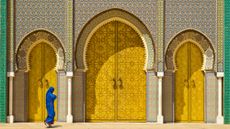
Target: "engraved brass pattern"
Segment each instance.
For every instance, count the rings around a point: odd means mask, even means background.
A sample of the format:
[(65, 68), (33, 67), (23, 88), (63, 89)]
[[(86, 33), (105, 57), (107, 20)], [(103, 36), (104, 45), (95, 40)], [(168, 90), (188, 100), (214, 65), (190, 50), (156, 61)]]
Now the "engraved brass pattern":
[(131, 27), (123, 23), (117, 21), (113, 21), (106, 24), (99, 28), (93, 35), (89, 42), (87, 49), (86, 57), (88, 68), (87, 74), (87, 78), (86, 101), (86, 120), (89, 121), (144, 121), (146, 118), (146, 111), (145, 107), (146, 103), (146, 77), (144, 69), (145, 57), (145, 51), (144, 46), (140, 37)]
[(114, 57), (115, 51), (115, 31), (114, 24), (116, 24), (112, 22), (112, 23), (102, 26), (92, 37), (88, 45), (86, 58), (87, 60), (88, 69), (86, 79), (87, 79), (86, 86), (87, 90), (86, 91), (86, 118), (88, 121), (93, 120), (113, 120), (114, 118), (114, 91), (113, 87), (115, 84), (114, 80), (115, 68), (115, 55)]
[[(53, 49), (48, 44), (44, 43), (39, 43), (39, 44), (35, 46), (32, 50), (30, 54), (30, 66), (31, 68), (29, 72), (29, 88), (28, 92), (29, 96), (28, 102), (29, 108), (29, 121), (44, 121), (47, 115), (47, 113), (45, 103), (46, 91), (48, 90), (49, 86), (53, 86), (55, 89), (54, 93), (57, 94), (57, 83), (55, 67), (56, 63), (56, 55)], [(55, 101), (55, 111), (57, 114), (57, 101)], [(55, 119), (56, 121), (56, 116)]]
[(188, 122), (203, 121), (204, 119), (204, 77), (203, 73), (201, 69), (203, 61), (202, 54), (201, 50), (194, 44), (190, 42), (187, 42), (180, 47), (176, 54), (176, 67), (177, 65), (175, 88), (175, 111), (176, 115), (175, 117), (176, 121)]

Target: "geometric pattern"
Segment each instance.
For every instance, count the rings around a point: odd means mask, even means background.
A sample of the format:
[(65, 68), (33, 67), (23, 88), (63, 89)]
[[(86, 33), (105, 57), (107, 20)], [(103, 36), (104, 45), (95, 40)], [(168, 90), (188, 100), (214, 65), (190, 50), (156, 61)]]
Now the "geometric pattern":
[(15, 39), (14, 32), (15, 34), (14, 29), (14, 17), (15, 19), (14, 14), (14, 0), (10, 0), (8, 3), (8, 9), (9, 7), (8, 14), (8, 25), (7, 23), (8, 29), (8, 37), (7, 50), (8, 48), (7, 52), (8, 56), (7, 61), (7, 71), (10, 72), (14, 72), (14, 57), (15, 59), (14, 54), (14, 37)]
[(149, 70), (155, 69), (154, 60), (155, 59), (154, 56), (155, 52), (154, 48), (155, 44), (153, 44), (152, 39), (152, 38), (149, 31), (147, 29), (144, 24), (131, 14), (123, 10), (117, 9), (111, 9), (102, 13), (101, 13), (92, 19), (91, 20), (84, 28), (81, 32), (81, 34), (78, 38), (77, 42), (75, 46), (76, 64), (78, 69), (87, 69), (85, 61), (85, 51), (88, 41), (88, 36), (89, 38), (96, 27), (97, 29), (99, 25), (100, 26), (109, 22), (110, 21), (116, 21), (114, 20), (120, 21), (126, 23), (135, 29), (139, 34), (141, 36), (146, 48), (147, 60), (146, 66), (145, 68)]
[[(193, 29), (198, 31), (202, 33), (209, 39), (211, 44), (212, 44), (215, 51), (216, 51), (217, 45), (217, 0), (166, 0), (165, 3), (165, 28), (164, 32), (165, 36), (165, 52), (167, 48), (167, 47), (173, 38), (179, 33), (180, 33), (185, 30), (189, 29)], [(216, 63), (215, 61), (214, 69), (216, 70)], [(216, 58), (216, 52), (215, 55), (214, 55)]]
[(145, 51), (144, 46), (140, 37), (133, 28), (121, 22), (113, 21), (106, 24), (101, 27), (94, 33), (89, 42), (87, 49), (87, 57), (86, 55), (88, 69), (87, 74), (86, 107), (86, 120), (116, 120), (120, 121), (127, 120), (134, 121), (145, 120), (145, 96), (146, 86), (145, 82), (146, 80), (145, 76), (146, 74), (143, 69), (145, 61)]
[(217, 45), (218, 43), (217, 50), (217, 71), (219, 72), (223, 72), (223, 49), (224, 31), (223, 33), (224, 27), (223, 23), (224, 17), (224, 0), (218, 0), (217, 5), (217, 14), (218, 12), (217, 19), (218, 19), (217, 24)]
[(66, 45), (66, 52), (67, 50), (66, 57), (66, 67), (67, 65), (66, 70), (68, 72), (72, 72), (73, 70), (73, 61), (74, 63), (72, 54), (73, 52), (73, 0), (68, 0), (67, 5), (67, 16), (66, 23), (67, 21), (66, 29), (67, 27), (66, 31), (67, 29), (66, 40), (67, 44)]
[(212, 46), (209, 40), (202, 34), (201, 33), (194, 30), (187, 30), (180, 33), (172, 39), (172, 40), (168, 46), (165, 57), (166, 68), (169, 70), (175, 70), (174, 55), (178, 46), (182, 45), (183, 42), (187, 40), (191, 40), (199, 44), (199, 45), (206, 56), (205, 60), (205, 64), (203, 65), (205, 70), (213, 70), (214, 60), (214, 51)]
[(180, 32), (189, 28), (192, 29), (198, 30), (206, 35), (210, 39), (214, 46), (216, 46), (216, 41), (217, 37), (216, 32), (217, 32), (216, 15), (216, 1), (218, 0), (166, 0), (165, 5), (165, 29), (166, 27), (165, 34), (165, 39), (166, 47), (170, 40), (170, 39)]
[(189, 41), (181, 45), (176, 54), (175, 60), (176, 60), (177, 69), (175, 73), (176, 77), (175, 78), (175, 117), (176, 121), (203, 121), (204, 119), (204, 75), (202, 70), (201, 69), (203, 62), (203, 56), (201, 51), (199, 47), (193, 43)]
[(42, 41), (40, 40), (44, 40), (45, 42), (50, 44), (54, 49), (57, 54), (58, 60), (57, 65), (57, 69), (64, 69), (64, 63), (65, 55), (64, 50), (60, 41), (54, 35), (49, 32), (45, 30), (39, 30), (35, 31), (26, 36), (21, 43), (17, 51), (16, 57), (17, 67), (20, 70), (28, 71), (29, 70), (29, 66), (28, 61), (29, 60), (28, 55), (31, 49), (36, 45)]
[(157, 33), (157, 45), (158, 43), (157, 47), (158, 46), (156, 50), (157, 52), (158, 57), (157, 62), (158, 63), (157, 68), (158, 66), (157, 70), (158, 72), (162, 72), (164, 71), (163, 68), (164, 70), (163, 59), (164, 61), (163, 57), (164, 59), (163, 53), (164, 53), (163, 49), (164, 43), (164, 36), (163, 38), (164, 34), (163, 36), (164, 30), (164, 0), (158, 0), (158, 15), (157, 30), (158, 28)]
[(156, 22), (157, 24), (157, 0), (143, 0), (145, 1), (137, 0), (108, 0), (81, 0), (75, 0), (74, 6), (75, 8), (74, 12), (75, 16), (76, 16), (74, 20), (75, 22), (75, 37), (74, 41), (75, 43), (81, 31), (88, 22), (96, 15), (104, 11), (116, 8), (119, 9), (129, 12), (140, 19), (150, 32), (151, 33), (151, 37), (153, 37), (153, 42), (156, 42), (157, 27)]
[(38, 29), (43, 29), (48, 30), (53, 33), (58, 37), (59, 37), (62, 43), (65, 43), (66, 25), (66, 8), (67, 8), (65, 0), (35, 0), (37, 1), (31, 0), (16, 0), (15, 3), (15, 23), (16, 29), (15, 27), (16, 35), (16, 46), (18, 46), (23, 38), (30, 33)]
[[(37, 30), (46, 30), (50, 32), (55, 35), (59, 39), (62, 44), (63, 42), (63, 47), (66, 48), (67, 40), (67, 25), (66, 21), (67, 17), (67, 5), (66, 0), (35, 0), (37, 1), (31, 0), (19, 0), (15, 1), (15, 50), (16, 48), (15, 53), (23, 39), (29, 34)], [(67, 51), (65, 52), (71, 52), (69, 51), (65, 50)]]
[[(214, 66), (210, 69), (216, 69), (216, 60), (213, 59), (217, 56), (215, 52), (218, 44), (219, 39), (217, 39), (217, 11), (217, 0), (164, 0), (165, 12), (165, 25), (164, 23), (165, 28), (164, 32), (163, 41), (165, 48), (165, 53), (169, 47), (167, 47), (171, 41), (176, 35), (182, 31), (189, 29), (197, 30), (206, 36), (209, 40), (212, 47), (208, 48), (207, 54), (211, 53), (212, 57), (210, 60)], [(63, 44), (63, 47), (66, 48), (67, 40), (67, 14), (67, 2), (62, 0), (38, 0), (34, 1), (22, 0), (16, 0), (15, 3), (15, 16), (16, 14), (15, 21), (15, 40), (16, 50), (19, 50), (20, 44), (26, 35), (38, 29), (43, 29), (48, 30), (56, 35), (60, 40)], [(110, 10), (112, 8), (118, 8), (126, 11), (131, 13), (140, 19), (140, 20), (150, 31), (151, 39), (156, 42), (158, 37), (158, 30), (157, 23), (159, 22), (158, 17), (157, 0), (147, 0), (143, 1), (137, 0), (125, 0), (127, 1), (119, 0), (86, 0), (74, 0), (74, 15), (77, 17), (74, 17), (74, 34), (73, 41), (76, 42), (80, 34), (83, 29), (89, 22), (94, 16), (106, 10)], [(154, 45), (156, 50), (161, 46), (161, 41), (158, 45)], [(173, 63), (169, 64), (167, 62), (166, 66), (172, 65), (173, 70)], [(17, 54), (17, 63), (20, 62)], [(25, 61), (23, 65), (27, 68)], [(70, 50), (66, 49), (66, 53)]]
[[(49, 88), (51, 86), (55, 88), (54, 94), (57, 94), (57, 83), (56, 81), (57, 79), (55, 67), (57, 59), (56, 58), (56, 54), (52, 47), (48, 44), (44, 42), (37, 44), (32, 50), (29, 55), (30, 60), (29, 61), (30, 66), (30, 70), (28, 73), (28, 120), (31, 121), (43, 121), (47, 115), (45, 103), (45, 98), (46, 92)], [(56, 113), (57, 105), (57, 101), (54, 102), (55, 111)]]
[[(170, 39), (178, 33), (186, 29), (191, 28), (198, 30), (205, 34), (210, 40), (213, 44), (216, 49), (217, 32), (216, 17), (216, 0), (192, 0), (194, 1), (188, 0), (179, 1), (171, 0), (166, 0), (165, 3), (165, 47), (169, 43)], [(25, 35), (38, 28), (44, 28), (49, 30), (54, 33), (59, 37), (62, 42), (66, 44), (67, 37), (65, 35), (67, 31), (66, 27), (67, 9), (66, 2), (62, 0), (38, 0), (35, 2), (24, 0), (17, 0), (16, 5), (16, 17), (15, 21), (16, 25), (16, 45), (18, 45), (21, 40)], [(147, 0), (143, 1), (135, 0), (114, 0), (110, 1), (104, 0), (74, 0), (74, 14), (78, 17), (74, 17), (75, 31), (74, 42), (76, 42), (77, 38), (81, 31), (88, 22), (96, 15), (106, 10), (113, 8), (118, 8), (129, 12), (138, 17), (146, 26), (149, 29), (154, 41), (158, 41), (157, 36), (160, 27), (157, 27), (159, 22), (158, 17), (160, 13), (158, 10), (157, 0)], [(159, 46), (163, 43), (159, 43), (159, 45), (155, 45), (157, 51)]]

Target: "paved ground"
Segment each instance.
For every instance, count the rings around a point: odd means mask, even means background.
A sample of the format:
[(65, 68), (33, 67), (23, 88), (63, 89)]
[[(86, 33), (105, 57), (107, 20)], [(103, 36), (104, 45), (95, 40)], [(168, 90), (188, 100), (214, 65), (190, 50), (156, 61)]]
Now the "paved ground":
[[(76, 123), (72, 124), (62, 123), (58, 122), (60, 123), (55, 123), (54, 127), (52, 128), (61, 129), (230, 129), (230, 125), (223, 125), (211, 124), (195, 123), (197, 124), (191, 123), (180, 123), (172, 124), (174, 123), (159, 125), (161, 124), (147, 123)], [(16, 123), (12, 124), (0, 124), (0, 129), (44, 129), (46, 128), (43, 123)]]

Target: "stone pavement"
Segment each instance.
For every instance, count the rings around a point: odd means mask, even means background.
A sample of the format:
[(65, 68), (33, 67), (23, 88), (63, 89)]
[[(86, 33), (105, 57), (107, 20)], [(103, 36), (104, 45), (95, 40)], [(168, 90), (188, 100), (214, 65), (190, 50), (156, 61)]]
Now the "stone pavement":
[[(53, 128), (60, 129), (230, 129), (230, 125), (221, 125), (213, 124), (195, 123), (178, 123), (172, 124), (174, 123), (164, 124), (160, 125), (162, 124), (148, 123), (75, 123), (71, 124), (58, 122), (57, 124), (56, 122)], [(12, 124), (0, 124), (0, 129), (46, 129), (45, 125), (42, 123), (16, 123)]]

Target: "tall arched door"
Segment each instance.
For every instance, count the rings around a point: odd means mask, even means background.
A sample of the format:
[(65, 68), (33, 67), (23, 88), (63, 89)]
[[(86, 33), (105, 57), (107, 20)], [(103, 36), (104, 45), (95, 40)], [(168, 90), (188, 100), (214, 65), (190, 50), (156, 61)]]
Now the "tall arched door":
[(203, 58), (202, 53), (198, 46), (190, 42), (187, 42), (182, 45), (178, 50), (175, 57), (176, 61), (176, 65), (177, 69), (176, 73), (175, 90), (175, 120), (178, 122), (196, 122), (203, 121), (204, 119), (204, 75), (202, 70)]
[[(30, 54), (29, 61), (30, 68), (29, 75), (28, 79), (29, 79), (28, 100), (29, 111), (28, 114), (29, 121), (44, 121), (47, 115), (46, 107), (45, 105), (46, 91), (48, 90), (49, 86), (53, 86), (55, 89), (54, 93), (57, 94), (57, 80), (55, 68), (56, 64), (56, 56), (55, 52), (51, 46), (46, 43), (42, 42), (35, 46), (32, 50)], [(55, 110), (57, 114), (57, 101), (55, 101)]]
[(144, 70), (145, 56), (145, 49), (141, 39), (139, 35), (129, 26), (123, 23), (117, 21), (113, 21), (106, 24), (101, 27), (94, 33), (89, 42), (87, 49), (86, 56), (87, 66), (88, 66), (86, 82), (86, 120), (89, 121), (145, 121), (146, 117), (146, 74)]

